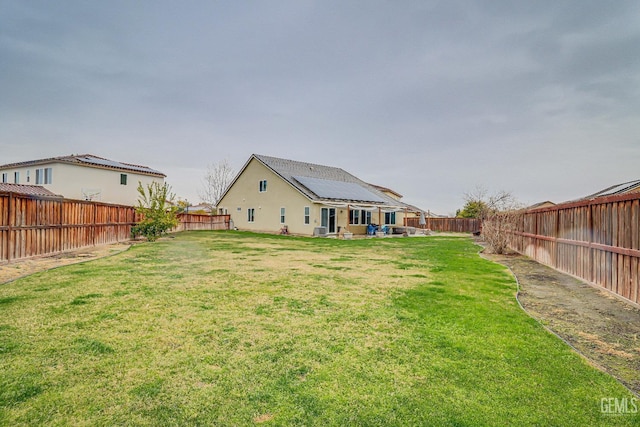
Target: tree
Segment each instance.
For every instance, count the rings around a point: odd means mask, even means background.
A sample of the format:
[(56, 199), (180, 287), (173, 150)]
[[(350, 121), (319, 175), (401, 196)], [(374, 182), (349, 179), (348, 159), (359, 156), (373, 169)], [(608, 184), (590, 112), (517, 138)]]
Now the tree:
[(487, 249), (491, 252), (501, 254), (505, 252), (508, 246), (511, 233), (517, 220), (517, 213), (521, 205), (512, 193), (504, 190), (491, 194), (483, 187), (479, 186), (473, 191), (465, 194), (464, 198), (466, 203), (462, 211), (457, 212), (459, 217), (479, 218), (482, 222), (482, 236), (487, 245)]
[(487, 210), (487, 206), (483, 201), (475, 200), (470, 200), (465, 203), (465, 205), (462, 210), (458, 210), (456, 213), (456, 217), (461, 218), (481, 218), (482, 214)]
[(161, 186), (158, 182), (148, 183), (145, 188), (140, 181), (137, 190), (139, 194), (138, 205), (135, 209), (138, 214), (142, 216), (142, 220), (132, 228), (132, 236), (142, 235), (150, 241), (154, 241), (159, 237), (167, 233), (167, 231), (177, 226), (178, 223), (177, 216), (178, 207), (172, 203), (176, 196), (171, 193), (171, 188), (166, 182)]
[(216, 207), (227, 188), (231, 183), (235, 175), (235, 172), (228, 161), (226, 159), (214, 164), (208, 165), (206, 173), (203, 180), (202, 190), (199, 193), (200, 198), (205, 202), (210, 204), (215, 207)]

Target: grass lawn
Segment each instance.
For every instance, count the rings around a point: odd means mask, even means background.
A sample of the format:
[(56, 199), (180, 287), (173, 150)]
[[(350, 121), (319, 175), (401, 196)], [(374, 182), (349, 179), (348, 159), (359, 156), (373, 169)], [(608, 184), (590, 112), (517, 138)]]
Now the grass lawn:
[(602, 415), (602, 398), (631, 403), (632, 395), (612, 378), (596, 370), (528, 316), (516, 305), (514, 280), (502, 266), (482, 260), (470, 239), (445, 237), (356, 240), (311, 239), (232, 232), (190, 232), (151, 244), (141, 244), (120, 255), (48, 271), (0, 286), (0, 425), (382, 425), (449, 425), (453, 426), (500, 425), (639, 425), (639, 415)]

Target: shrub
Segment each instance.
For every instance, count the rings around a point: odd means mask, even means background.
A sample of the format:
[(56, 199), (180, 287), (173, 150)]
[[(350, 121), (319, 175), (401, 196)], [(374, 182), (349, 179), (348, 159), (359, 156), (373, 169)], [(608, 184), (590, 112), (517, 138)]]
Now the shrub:
[(170, 192), (170, 187), (166, 182), (162, 185), (156, 182), (148, 184), (145, 188), (140, 181), (137, 190), (139, 194), (138, 205), (135, 211), (143, 217), (140, 222), (133, 227), (131, 232), (134, 237), (141, 235), (145, 237), (150, 241), (154, 241), (159, 237), (167, 233), (167, 231), (177, 226), (178, 222), (177, 217), (177, 212), (178, 208), (173, 203), (175, 195)]

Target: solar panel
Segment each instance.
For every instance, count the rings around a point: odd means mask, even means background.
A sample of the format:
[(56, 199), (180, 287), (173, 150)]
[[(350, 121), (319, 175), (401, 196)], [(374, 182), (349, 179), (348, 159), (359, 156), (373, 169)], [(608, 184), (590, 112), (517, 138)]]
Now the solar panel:
[(640, 180), (638, 181), (633, 181), (617, 185), (609, 188), (600, 192), (595, 194), (598, 196), (602, 196), (613, 195), (621, 193), (634, 187), (640, 184)]
[(125, 164), (118, 162), (91, 156), (85, 156), (81, 157), (78, 157), (79, 160), (98, 165), (118, 168), (125, 169), (133, 170), (145, 172), (160, 173), (160, 172), (154, 170), (146, 167), (134, 165)]
[(321, 198), (375, 202), (385, 202), (386, 200), (375, 194), (356, 182), (348, 182), (328, 180), (316, 178), (298, 176), (294, 176), (295, 179), (314, 193)]

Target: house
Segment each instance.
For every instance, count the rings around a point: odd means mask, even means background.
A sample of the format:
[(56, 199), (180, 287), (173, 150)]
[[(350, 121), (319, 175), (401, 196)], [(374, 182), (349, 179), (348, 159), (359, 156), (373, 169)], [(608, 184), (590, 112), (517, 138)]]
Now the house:
[(584, 198), (587, 199), (591, 199), (599, 197), (611, 196), (632, 193), (640, 192), (640, 180), (635, 180), (624, 183), (611, 186), (591, 195)]
[(70, 199), (86, 200), (125, 205), (136, 205), (139, 196), (137, 189), (139, 181), (145, 186), (153, 182), (157, 182), (162, 185), (166, 175), (148, 167), (115, 161), (89, 154), (65, 156), (7, 164), (0, 166), (0, 183), (7, 183), (33, 185), (41, 186), (54, 193)]
[(555, 202), (549, 201), (542, 201), (544, 202), (539, 202), (529, 206), (525, 208), (525, 210), (529, 210), (546, 208), (556, 206)]
[(371, 186), (396, 200), (401, 200), (403, 196), (395, 191), (386, 187), (381, 186), (373, 184), (370, 184)]
[(201, 202), (197, 205), (192, 205), (185, 207), (184, 211), (185, 213), (194, 214), (211, 214), (213, 210), (213, 208), (210, 204)]
[(261, 155), (253, 154), (239, 172), (218, 203), (218, 213), (230, 215), (234, 226), (240, 229), (265, 232), (278, 232), (285, 228), (291, 233), (302, 235), (334, 235), (347, 230), (355, 234), (366, 234), (370, 224), (393, 226), (403, 226), (406, 215), (412, 214), (415, 209), (339, 168)]

